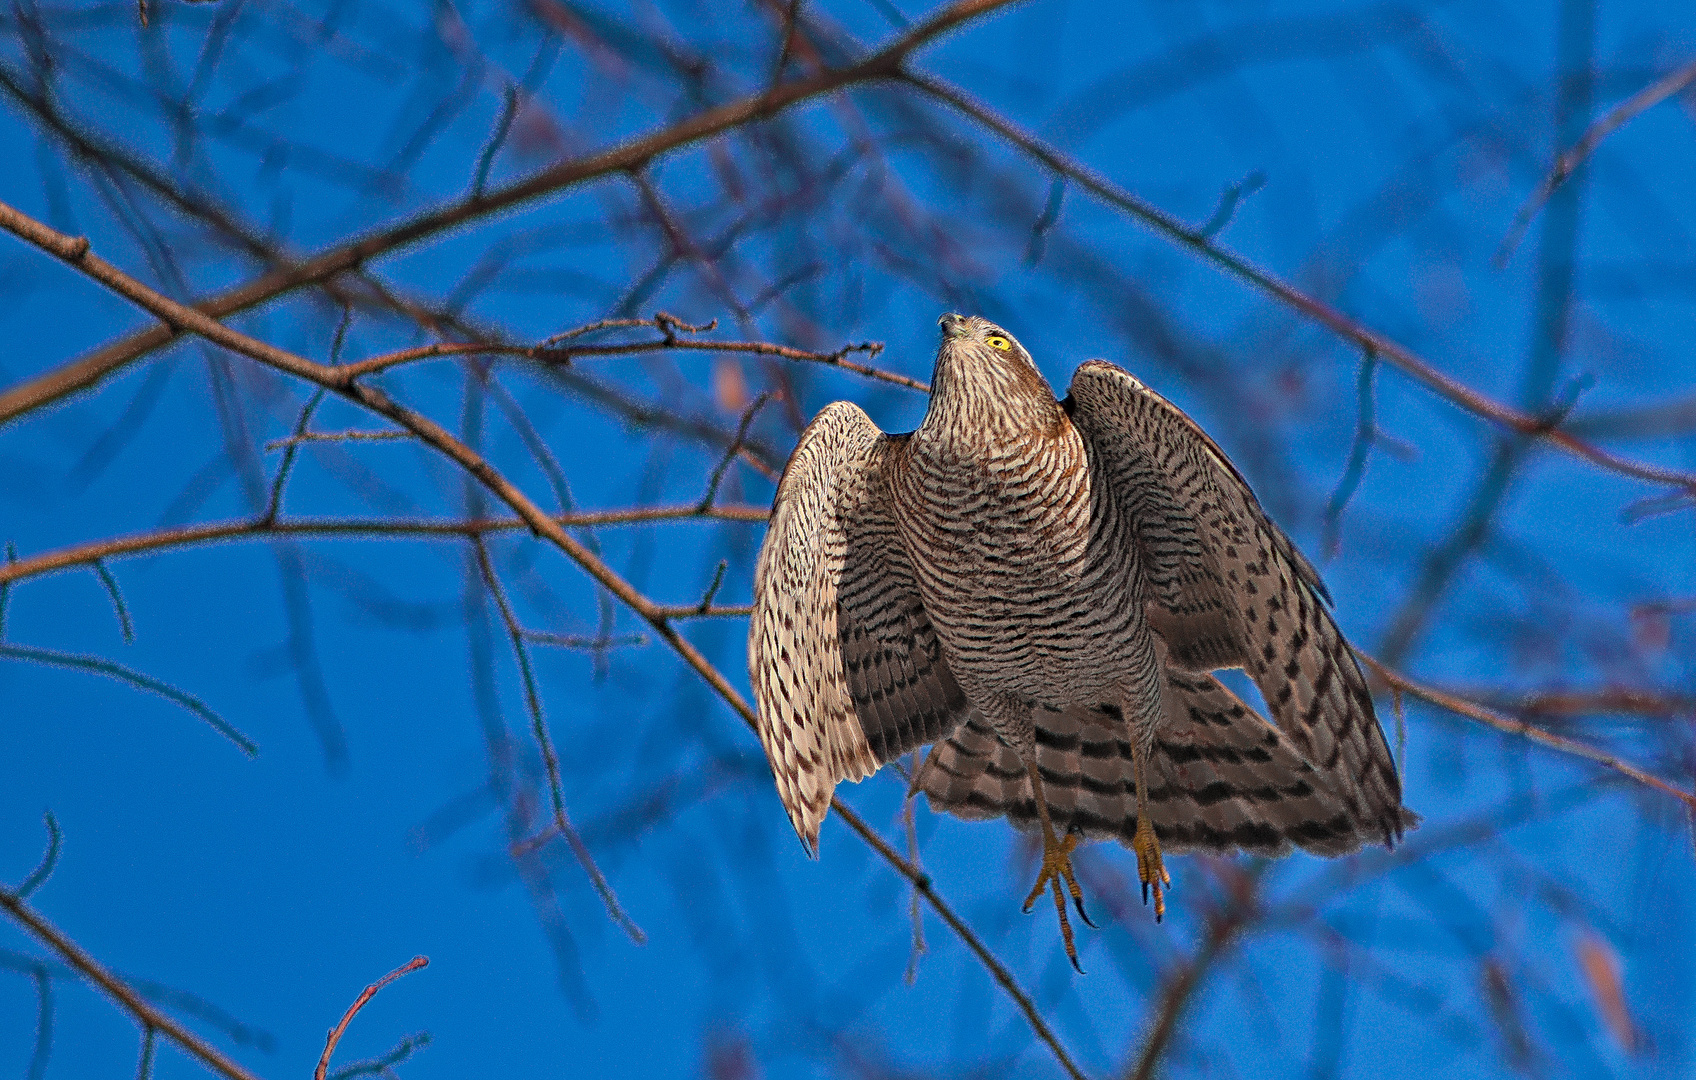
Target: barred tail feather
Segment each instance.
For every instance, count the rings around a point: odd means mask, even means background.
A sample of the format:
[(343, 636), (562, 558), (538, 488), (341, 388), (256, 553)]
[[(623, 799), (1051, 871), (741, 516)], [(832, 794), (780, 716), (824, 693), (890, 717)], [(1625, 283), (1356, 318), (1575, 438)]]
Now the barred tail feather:
[[(1211, 676), (1169, 671), (1164, 694), (1166, 718), (1158, 730), (1151, 765), (1149, 800), (1153, 826), (1165, 851), (1247, 852), (1275, 857), (1298, 847), (1318, 855), (1336, 856), (1384, 838), (1378, 823), (1359, 820), (1325, 777), (1283, 735)], [(1104, 710), (1075, 708), (1062, 713), (1037, 711), (1037, 754), (1051, 819), (1056, 829), (1130, 842), (1137, 824), (1131, 736), (1124, 723)], [(933, 807), (970, 820), (1006, 816), (1020, 828), (1035, 829), (1039, 822), (1028, 776), (1015, 751), (1000, 741), (986, 720), (975, 713), (954, 735), (933, 748), (921, 772), (920, 785)], [(1403, 810), (1409, 828), (1417, 817)]]

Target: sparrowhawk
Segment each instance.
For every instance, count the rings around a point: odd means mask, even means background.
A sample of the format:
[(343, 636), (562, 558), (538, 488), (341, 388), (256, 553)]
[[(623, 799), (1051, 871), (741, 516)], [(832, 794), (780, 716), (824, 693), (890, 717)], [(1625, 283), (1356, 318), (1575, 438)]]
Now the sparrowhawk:
[[(968, 818), (999, 816), (1042, 831), (1044, 862), (1025, 909), (1051, 884), (1068, 956), (1078, 964), (1061, 883), (1084, 914), (1069, 856), (1080, 837), (1118, 837), (1135, 849), (1145, 902), (1152, 888), (1157, 919), (1164, 914), (1162, 851), (1347, 854), (1369, 840), (1390, 845), (1419, 819), (1401, 805), (1401, 785), (1361, 670), (1327, 609), (1330, 599), (1316, 571), (1268, 516), (1219, 447), (1181, 410), (1115, 364), (1089, 360), (1076, 371), (1067, 399), (1057, 400), (1027, 352), (1009, 332), (981, 318), (944, 315), (928, 413), (913, 433), (885, 435), (851, 402), (831, 403), (807, 426), (782, 476), (756, 570), (748, 655), (762, 742), (792, 824), (811, 853), (838, 780), (858, 780), (911, 749), (933, 744), (915, 782), (935, 807)], [(1209, 673), (1228, 666), (1245, 668), (1273, 713), (1269, 724)]]

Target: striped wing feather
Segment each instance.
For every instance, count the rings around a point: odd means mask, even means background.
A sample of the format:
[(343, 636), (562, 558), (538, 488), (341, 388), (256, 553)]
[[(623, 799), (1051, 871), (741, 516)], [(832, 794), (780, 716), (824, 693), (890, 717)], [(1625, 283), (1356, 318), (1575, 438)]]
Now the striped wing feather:
[(825, 408), (805, 430), (779, 482), (771, 520), (756, 566), (749, 643), (750, 676), (757, 704), (758, 730), (782, 801), (806, 849), (816, 854), (819, 830), (839, 780), (859, 780), (899, 754), (949, 734), (965, 716), (965, 700), (943, 662), (937, 637), (920, 603), (888, 503), (886, 459), (893, 444), (856, 405), (840, 401)]
[(1401, 786), (1361, 670), (1327, 609), (1328, 596), (1314, 568), (1262, 510), (1245, 480), (1211, 439), (1179, 409), (1118, 366), (1091, 360), (1077, 370), (1066, 405), (1093, 454), (1102, 460), (1115, 494), (1132, 518), (1148, 586), (1148, 617), (1178, 667), (1196, 674), (1223, 667), (1243, 667), (1256, 682), (1280, 731), (1338, 798), (1361, 832), (1390, 845), (1416, 819), (1401, 807)]

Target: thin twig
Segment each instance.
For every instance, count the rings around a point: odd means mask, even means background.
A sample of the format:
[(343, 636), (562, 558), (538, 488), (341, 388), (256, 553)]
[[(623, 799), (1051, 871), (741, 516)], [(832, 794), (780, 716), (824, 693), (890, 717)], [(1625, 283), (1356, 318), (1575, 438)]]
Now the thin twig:
[(375, 983), (368, 985), (346, 1012), (337, 1026), (328, 1033), (326, 1044), (314, 1072), (314, 1080), (325, 1080), (330, 1060), (334, 1050), (354, 1017), (377, 993), (390, 983), (410, 972), (426, 967), (429, 962), (427, 957), (420, 955), (389, 973)]
[(1590, 125), (1574, 145), (1558, 156), (1541, 183), (1520, 208), (1492, 260), (1497, 270), (1505, 268), (1537, 213), (1553, 194), (1577, 169), (1602, 141), (1625, 123), (1696, 82), (1696, 60), (1663, 77), (1614, 108)]
[(759, 411), (774, 396), (770, 390), (758, 395), (743, 412), (733, 439), (712, 472), (706, 492), (698, 505), (699, 510), (704, 513), (711, 509), (723, 478), (730, 465), (738, 456), (753, 420)]
[(1543, 440), (1601, 468), (1648, 482), (1676, 486), (1696, 496), (1696, 475), (1627, 459), (1581, 440), (1563, 429), (1550, 429), (1543, 418), (1500, 403), (1443, 373), (1415, 353), (1225, 249), (1158, 207), (1113, 185), (976, 102), (951, 84), (903, 69), (902, 79), (1005, 139), (1055, 173), (1063, 175), (1110, 206), (1123, 211), (1163, 235), (1361, 347), (1394, 364), (1450, 403), (1510, 430)]
[(126, 643), (134, 643), (134, 628), (116, 579), (100, 559), (93, 562), (93, 566), (111, 600), (120, 623), (121, 634)]
[(1328, 558), (1335, 558), (1340, 546), (1341, 515), (1361, 482), (1370, 449), (1376, 438), (1374, 415), (1373, 380), (1377, 358), (1369, 348), (1363, 358), (1357, 380), (1357, 401), (1358, 415), (1356, 432), (1344, 472), (1326, 507), (1324, 518), (1323, 548)]
[(1198, 231), (1201, 236), (1210, 240), (1214, 238), (1230, 223), (1240, 203), (1265, 185), (1267, 176), (1262, 172), (1256, 169), (1241, 181), (1230, 184), (1223, 191), (1214, 212)]
[(752, 605), (709, 605), (703, 608), (700, 604), (690, 605), (657, 606), (655, 610), (664, 618), (671, 620), (730, 617), (745, 617), (751, 614)]
[(721, 586), (728, 568), (728, 559), (721, 559), (717, 565), (714, 575), (700, 602), (693, 613), (703, 617), (713, 610), (712, 602)]
[(559, 763), (542, 709), (540, 695), (525, 643), (526, 634), (509, 604), (489, 556), (484, 538), (472, 537), (472, 544), (483, 582), (494, 600), (510, 637), (519, 666), (527, 707), (548, 778), (554, 824), (558, 833), (565, 838), (611, 917), (636, 944), (646, 943), (646, 935), (621, 907), (613, 890), (570, 821), (565, 809)]
[[(552, 365), (568, 366), (575, 360), (588, 357), (627, 356), (669, 350), (765, 355), (838, 367), (866, 377), (923, 392), (930, 390), (927, 383), (845, 358), (859, 351), (874, 356), (883, 350), (883, 344), (874, 342), (853, 343), (831, 352), (805, 350), (768, 342), (686, 339), (668, 335), (656, 339), (600, 345), (579, 345), (531, 346), (494, 344), (486, 342), (438, 342), (395, 351), (342, 366), (339, 379), (344, 383), (378, 372), (423, 360), (450, 357), (489, 355), (517, 356)], [(653, 325), (651, 321), (641, 321), (638, 325)]]
[(427, 1031), (401, 1038), (395, 1047), (381, 1057), (344, 1066), (329, 1076), (329, 1080), (350, 1080), (354, 1077), (368, 1075), (381, 1075), (394, 1076), (393, 1067), (406, 1061), (417, 1051), (430, 1044), (432, 1038)]
[(507, 138), (520, 103), (519, 88), (511, 84), (505, 90), (503, 107), (490, 140), (479, 156), (470, 197), (475, 200), (483, 197), (487, 179), (494, 160)]
[(147, 1029), (162, 1032), (188, 1054), (230, 1080), (258, 1080), (255, 1076), (185, 1029), (173, 1019), (151, 1005), (10, 891), (0, 888), (0, 905), (32, 934), (60, 955), (67, 963), (100, 988)]
[[(488, 216), (589, 181), (622, 174), (733, 129), (770, 118), (797, 105), (854, 85), (894, 78), (913, 51), (968, 22), (1009, 5), (1014, 0), (954, 0), (858, 63), (788, 82), (698, 114), (613, 148), (556, 165), (498, 190), (440, 208), (332, 248), (296, 264), (283, 266), (197, 305), (199, 311), (217, 319), (245, 311), (301, 287), (329, 281), (383, 255)], [(164, 318), (162, 324), (127, 337), (0, 394), (0, 425), (102, 380), (195, 327), (177, 319)]]
[[(262, 518), (177, 527), (88, 543), (0, 564), (0, 591), (19, 581), (91, 564), (97, 560), (270, 536), (456, 539), (518, 530), (529, 527), (518, 517), (478, 519), (325, 519), (305, 518), (270, 522)], [(764, 506), (720, 505), (703, 514), (695, 505), (580, 512), (553, 515), (552, 520), (566, 528), (679, 521), (695, 519), (756, 523), (768, 520), (769, 512)]]
[[(280, 513), (285, 486), (298, 455), (297, 443), (289, 443), (272, 484), (265, 513), (260, 520), (267, 523), (274, 523)], [(297, 419), (294, 429), (294, 437), (298, 439), (305, 434), (312, 417), (324, 399), (327, 391), (322, 387), (316, 390), (303, 407)]]
[(643, 634), (630, 634), (617, 637), (590, 637), (562, 635), (532, 630), (523, 630), (524, 640), (543, 645), (573, 649), (594, 649), (599, 650), (626, 645), (640, 647), (649, 644), (649, 638)]
[(1696, 795), (1623, 761), (1614, 755), (1581, 742), (1546, 731), (1527, 722), (1452, 694), (1419, 683), (1384, 665), (1365, 653), (1355, 649), (1356, 653), (1387, 686), (1503, 732), (1522, 736), (1541, 745), (1594, 762), (1679, 799), (1692, 811), (1696, 811)]
[(372, 442), (409, 440), (414, 437), (411, 433), (402, 431), (378, 431), (349, 430), (338, 432), (302, 432), (282, 439), (270, 441), (264, 446), (268, 453), (306, 443), (325, 442)]
[(257, 756), (258, 746), (198, 699), (164, 682), (103, 658), (66, 653), (34, 647), (0, 643), (0, 659), (12, 659), (102, 674), (163, 697), (195, 714), (251, 757)]
[[(647, 623), (751, 728), (757, 730), (757, 716), (733, 685), (670, 622), (662, 610), (574, 537), (475, 451), (432, 420), (394, 401), (382, 390), (360, 383), (342, 385), (341, 369), (316, 364), (240, 334), (172, 301), (109, 266), (97, 279), (113, 278), (112, 288), (159, 316), (182, 320), (181, 325), (249, 357), (338, 391), (352, 402), (413, 432), (421, 441), (454, 462), (517, 514), (525, 526), (551, 543)], [(920, 892), (1018, 1004), (1040, 1038), (1075, 1080), (1082, 1076), (1037, 1010), (1006, 969), (932, 888), (927, 878), (908, 864), (843, 803), (832, 800), (842, 820), (910, 881), (924, 881)], [(85, 271), (86, 241), (78, 243), (0, 204), (0, 225), (42, 240), (41, 246), (57, 254), (66, 243), (77, 249), (63, 257)], [(914, 30), (913, 34), (1000, 6), (991, 0), (961, 1)], [(898, 66), (905, 50), (886, 62)], [(4, 398), (0, 396), (0, 423), (5, 419)]]
[(49, 834), (49, 845), (41, 861), (37, 866), (14, 891), (14, 895), (21, 900), (29, 898), (51, 875), (60, 856), (62, 843), (62, 832), (51, 810), (44, 812), (43, 819)]
[(150, 1025), (144, 1025), (143, 1042), (137, 1068), (137, 1080), (151, 1080), (157, 1037), (157, 1029)]

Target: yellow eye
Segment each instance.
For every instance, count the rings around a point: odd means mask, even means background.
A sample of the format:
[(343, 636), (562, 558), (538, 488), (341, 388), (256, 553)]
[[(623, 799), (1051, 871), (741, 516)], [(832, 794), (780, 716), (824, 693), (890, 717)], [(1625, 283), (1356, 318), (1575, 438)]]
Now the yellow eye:
[(1004, 351), (1009, 351), (1011, 346), (1008, 338), (998, 335), (993, 335), (986, 338), (986, 344), (993, 348)]

